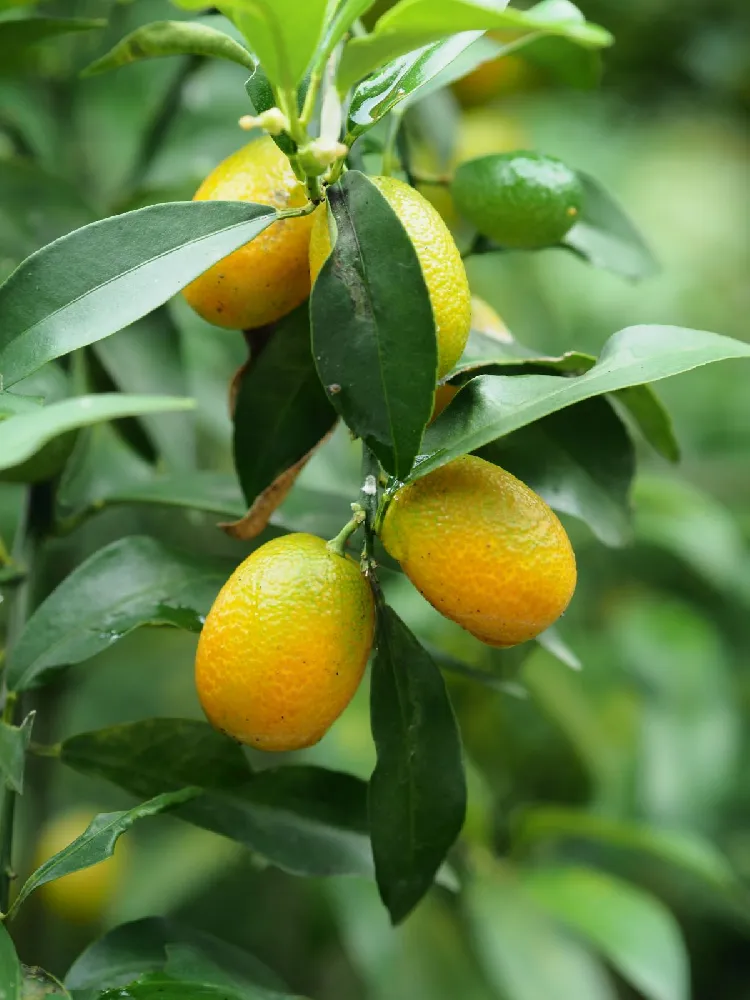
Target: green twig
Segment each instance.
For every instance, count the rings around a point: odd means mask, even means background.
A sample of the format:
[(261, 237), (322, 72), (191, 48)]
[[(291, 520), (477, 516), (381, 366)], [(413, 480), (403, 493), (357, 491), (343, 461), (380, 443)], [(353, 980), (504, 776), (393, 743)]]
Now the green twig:
[(344, 556), (347, 542), (353, 533), (364, 523), (366, 516), (364, 509), (358, 504), (352, 504), (353, 516), (351, 520), (346, 524), (335, 538), (331, 539), (327, 544), (329, 549), (339, 555)]

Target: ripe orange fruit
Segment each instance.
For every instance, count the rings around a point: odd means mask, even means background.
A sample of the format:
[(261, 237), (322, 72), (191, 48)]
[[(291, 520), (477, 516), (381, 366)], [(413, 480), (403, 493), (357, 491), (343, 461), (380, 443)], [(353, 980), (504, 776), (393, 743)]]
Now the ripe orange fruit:
[[(468, 281), (462, 259), (448, 228), (435, 208), (416, 190), (400, 180), (389, 177), (371, 177), (370, 179), (393, 208), (414, 246), (426, 284), (435, 320), (438, 345), (438, 378), (442, 378), (454, 365), (464, 350), (470, 327), (470, 295)], [(310, 270), (313, 282), (331, 251), (326, 209), (323, 205), (315, 212), (310, 244)]]
[[(110, 901), (116, 894), (123, 877), (127, 854), (127, 842), (121, 838), (112, 857), (98, 864), (44, 884), (37, 890), (45, 906), (59, 917), (74, 923), (89, 924), (97, 922), (105, 913)], [(95, 810), (79, 807), (57, 815), (42, 829), (36, 847), (34, 858), (34, 869), (62, 850), (83, 833), (96, 814)]]
[(398, 561), (414, 585), (437, 610), (489, 645), (504, 647), (527, 641), (546, 629), (566, 610), (576, 584), (575, 558), (568, 536), (555, 514), (539, 496), (505, 470), (474, 456), (463, 456), (398, 490), (386, 511), (380, 533), (385, 549)]
[[(309, 293), (308, 247), (312, 222), (311, 216), (276, 221), (251, 241), (211, 267), (184, 289), (183, 293), (189, 304), (206, 320), (218, 326), (234, 329), (251, 329), (276, 321), (303, 302)], [(254, 140), (228, 157), (207, 176), (194, 196), (194, 200), (229, 200), (254, 202), (282, 209), (302, 206), (308, 201), (304, 187), (296, 177), (287, 158), (268, 135)]]
[[(511, 335), (503, 321), (494, 309), (486, 302), (478, 296), (471, 296), (471, 329), (506, 342), (512, 339)], [(460, 387), (447, 383), (436, 387), (435, 402), (431, 422), (435, 420), (449, 404), (458, 392)]]
[(196, 685), (201, 704), (211, 724), (243, 743), (268, 751), (292, 750), (310, 746), (321, 738), (351, 700), (361, 680), (372, 645), (376, 613), (371, 588), (355, 561), (334, 551), (322, 538), (297, 532), (273, 540), (258, 548), (235, 570), (221, 590), (208, 615), (201, 634), (196, 657)]

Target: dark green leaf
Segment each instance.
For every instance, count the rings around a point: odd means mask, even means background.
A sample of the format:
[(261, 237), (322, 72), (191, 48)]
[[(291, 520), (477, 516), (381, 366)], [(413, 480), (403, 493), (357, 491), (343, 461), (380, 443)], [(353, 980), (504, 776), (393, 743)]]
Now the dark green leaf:
[(138, 820), (155, 815), (179, 805), (200, 794), (200, 789), (189, 787), (177, 791), (161, 794), (129, 810), (100, 814), (95, 817), (84, 832), (69, 845), (46, 861), (28, 878), (19, 891), (12, 905), (9, 916), (13, 915), (32, 892), (46, 883), (99, 863), (113, 855), (117, 839)]
[(478, 958), (488, 980), (500, 996), (521, 1000), (538, 1000), (555, 997), (579, 1000), (616, 1000), (616, 993), (601, 963), (585, 947), (550, 920), (526, 891), (514, 871), (483, 857), (481, 867), (468, 883), (464, 898), (465, 910)]
[(632, 443), (622, 423), (606, 399), (594, 398), (560, 411), (484, 446), (478, 452), (479, 456), (511, 472), (544, 498), (552, 508), (583, 520), (603, 543), (616, 546), (626, 544), (631, 538), (629, 493), (635, 471), (635, 455)]
[[(239, 752), (231, 740), (212, 732), (207, 724), (161, 719), (129, 724), (74, 737), (62, 743), (61, 760), (83, 773), (102, 777), (141, 797), (180, 785), (183, 774), (206, 789), (204, 794), (178, 811), (181, 818), (243, 844), (285, 870), (307, 876), (350, 874), (372, 877), (372, 856), (367, 830), (365, 785), (353, 776), (311, 767), (283, 767), (246, 775), (245, 783), (239, 783), (240, 769), (228, 756)], [(203, 746), (211, 746), (219, 764), (209, 766), (202, 764)]]
[(157, 205), (105, 219), (65, 236), (29, 257), (0, 288), (0, 311), (4, 317), (0, 335), (0, 371), (5, 389), (50, 360), (116, 332), (157, 307), (217, 261), (250, 240), (274, 221), (277, 212), (269, 207), (248, 203), (203, 201)]
[(658, 272), (659, 266), (648, 246), (639, 232), (618, 204), (605, 190), (596, 179), (583, 172), (577, 171), (584, 193), (584, 199), (580, 218), (564, 238), (563, 243), (588, 261), (594, 266), (612, 271), (632, 280), (640, 280), (651, 276)]
[[(268, 78), (262, 66), (258, 66), (245, 84), (246, 92), (251, 100), (256, 116), (276, 106), (276, 96)], [(287, 155), (295, 154), (298, 145), (286, 132), (272, 137), (277, 146)], [(309, 83), (309, 77), (305, 77), (297, 88), (297, 99), (298, 111), (302, 111)]]
[(3, 923), (0, 927), (0, 989), (5, 1000), (21, 1000), (22, 978), (21, 967), (12, 941), (6, 928)]
[(243, 985), (255, 985), (281, 991), (285, 988), (279, 978), (248, 952), (197, 930), (181, 926), (168, 918), (148, 917), (115, 928), (87, 948), (76, 960), (67, 973), (66, 984), (70, 990), (103, 989), (121, 987), (145, 973), (165, 970), (175, 946), (188, 946), (205, 961)]
[(122, 1000), (126, 997), (130, 1000), (276, 1000), (281, 998), (282, 994), (273, 993), (258, 987), (235, 988), (225, 985), (212, 985), (167, 975), (163, 973), (155, 973), (132, 983), (127, 984), (125, 989), (107, 990), (100, 994), (99, 1000)]
[(566, 407), (597, 395), (664, 378), (716, 361), (733, 358), (750, 357), (750, 345), (709, 332), (662, 326), (636, 326), (620, 331), (608, 340), (596, 365), (583, 375), (565, 379), (547, 375), (531, 375), (522, 377), (480, 376), (469, 383), (426, 433), (423, 448), (426, 457), (414, 470), (411, 478), (417, 478), (463, 454), (473, 451), (498, 438)]
[(113, 542), (97, 552), (71, 573), (33, 613), (9, 657), (7, 681), (12, 690), (24, 690), (42, 683), (53, 673), (71, 664), (80, 662), (107, 648), (134, 629), (145, 624), (166, 624), (197, 632), (219, 589), (229, 575), (231, 567), (199, 557), (173, 553), (151, 537), (132, 536)]
[(403, 54), (458, 32), (498, 29), (522, 34), (535, 31), (545, 35), (559, 36), (586, 48), (597, 49), (610, 45), (614, 39), (602, 27), (586, 22), (579, 10), (566, 0), (546, 0), (527, 11), (515, 9), (503, 10), (505, 3), (494, 3), (490, 6), (482, 0), (413, 0), (394, 6), (380, 17), (371, 34), (352, 39), (345, 48), (339, 68), (338, 79), (339, 90), (344, 91), (378, 66)]
[(438, 75), (481, 36), (482, 32), (465, 32), (393, 60), (365, 79), (355, 88), (349, 107), (347, 124), (348, 138), (353, 139), (364, 133), (400, 103), (422, 88)]
[(433, 879), (462, 828), (466, 807), (466, 787), (459, 732), (443, 679), (435, 663), (393, 611), (387, 607), (380, 609), (371, 683), (371, 722), (378, 760), (369, 785), (369, 808), (372, 842), (379, 890), (394, 923), (404, 919), (432, 885)]
[(659, 829), (570, 809), (545, 807), (529, 809), (521, 816), (515, 830), (515, 848), (521, 854), (543, 844), (562, 840), (609, 847), (642, 855), (650, 859), (688, 872), (712, 889), (726, 891), (737, 884), (735, 877), (725, 858), (707, 840), (686, 831)]
[(686, 952), (677, 922), (659, 900), (627, 883), (590, 868), (542, 868), (530, 870), (523, 878), (525, 888), (541, 907), (596, 949), (648, 1000), (686, 1000), (689, 996), (689, 970)]
[(202, 23), (185, 21), (158, 21), (140, 27), (123, 38), (113, 49), (83, 70), (83, 75), (92, 75), (114, 69), (146, 58), (180, 55), (192, 55), (224, 59), (241, 65), (253, 72), (257, 64), (251, 53), (243, 46), (226, 34)]
[(308, 308), (306, 303), (279, 322), (257, 359), (252, 359), (241, 376), (235, 402), (233, 447), (235, 466), (248, 505), (283, 473), (304, 458), (331, 430), (337, 416), (319, 380), (312, 356)]
[(0, 456), (0, 469), (9, 469), (19, 465), (36, 454), (49, 442), (73, 430), (97, 423), (139, 414), (174, 412), (190, 409), (194, 406), (192, 399), (155, 396), (140, 396), (115, 393), (104, 393), (65, 400), (10, 417), (0, 423), (0, 440), (2, 444), (2, 452)]
[[(596, 362), (595, 356), (577, 351), (569, 351), (559, 356), (543, 355), (516, 340), (509, 333), (505, 339), (472, 329), (464, 354), (445, 380), (459, 385), (465, 383), (467, 379), (479, 374), (533, 374), (540, 368), (564, 374), (587, 372)], [(615, 398), (628, 410), (646, 439), (655, 450), (672, 462), (679, 458), (679, 450), (670, 417), (651, 385), (637, 385), (615, 392)]]
[(0, 721), (0, 771), (6, 787), (20, 794), (23, 794), (23, 785), (26, 753), (30, 739), (35, 712), (31, 712), (19, 727), (14, 726), (4, 721)]
[(404, 479), (420, 448), (423, 430), (432, 412), (437, 365), (437, 349), (434, 317), (417, 254), (398, 217), (376, 187), (359, 171), (351, 171), (328, 191), (328, 203), (338, 230), (333, 249), (314, 283), (311, 300), (313, 350), (320, 378), (337, 410), (355, 434), (360, 435), (390, 473)]
[(28, 49), (44, 41), (61, 35), (101, 28), (107, 24), (103, 19), (34, 17), (23, 19), (16, 19), (0, 22), (0, 66), (4, 74), (23, 66)]

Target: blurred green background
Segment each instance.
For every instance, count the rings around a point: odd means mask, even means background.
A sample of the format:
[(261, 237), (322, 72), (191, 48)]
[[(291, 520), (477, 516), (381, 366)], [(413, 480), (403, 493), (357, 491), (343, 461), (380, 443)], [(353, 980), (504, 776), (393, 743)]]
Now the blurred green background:
[[(676, 915), (688, 948), (693, 995), (698, 1000), (750, 998), (747, 897), (663, 845), (680, 842), (728, 866), (746, 886), (750, 871), (750, 370), (724, 362), (657, 385), (674, 419), (684, 458), (677, 470), (644, 449), (633, 497), (635, 538), (627, 549), (605, 548), (582, 523), (567, 519), (581, 569), (579, 588), (558, 632), (583, 665), (578, 672), (538, 647), (492, 652), (439, 616), (396, 573), (386, 576), (391, 601), (424, 642), (482, 673), (477, 680), (446, 671), (460, 719), (471, 777), (467, 841), (492, 846), (519, 866), (550, 859), (621, 875), (659, 897)], [(616, 33), (600, 90), (589, 93), (525, 86), (466, 112), (449, 91), (430, 104), (431, 133), (460, 138), (471, 121), (473, 140), (538, 148), (598, 177), (627, 209), (657, 253), (662, 271), (643, 284), (629, 284), (556, 250), (475, 257), (467, 264), (473, 291), (494, 305), (519, 341), (546, 351), (597, 350), (614, 331), (636, 323), (682, 324), (748, 340), (750, 241), (750, 16), (745, 0), (585, 0), (583, 13)], [(97, 217), (157, 201), (190, 197), (205, 173), (246, 139), (235, 124), (247, 108), (241, 67), (179, 59), (148, 62), (93, 79), (77, 79), (76, 71), (139, 23), (181, 15), (163, 0), (62, 0), (39, 5), (40, 12), (109, 17), (108, 29), (40, 48), (37, 62), (19, 74), (0, 73), (0, 276), (45, 242)], [(321, 1000), (487, 1000), (496, 996), (480, 973), (454, 897), (437, 889), (400, 930), (391, 931), (373, 885), (353, 881), (307, 882), (261, 866), (233, 843), (162, 817), (132, 831), (120, 889), (94, 921), (64, 920), (35, 898), (17, 925), (20, 955), (61, 974), (80, 948), (116, 921), (167, 913), (255, 951), (301, 992)], [(179, 415), (98, 428), (80, 435), (61, 488), (72, 510), (119, 461), (140, 476), (148, 460), (170, 470), (231, 469), (227, 382), (246, 355), (242, 336), (210, 327), (178, 301), (99, 345), (68, 370), (42, 371), (27, 388), (63, 394), (82, 381), (134, 391), (188, 392), (200, 401), (196, 418)], [(79, 731), (151, 716), (201, 716), (191, 679), (195, 638), (165, 629), (139, 630), (37, 695), (36, 739), (47, 743)], [(88, 553), (125, 533), (151, 533), (178, 547), (243, 557), (248, 546), (227, 539), (208, 516), (120, 507), (102, 512), (53, 545), (43, 571), (47, 591)], [(17, 864), (21, 874), (31, 867), (39, 829), (47, 817), (84, 803), (93, 811), (122, 806), (128, 797), (41, 759), (32, 763), (19, 821)], [(307, 468), (285, 509), (298, 527), (320, 491), (334, 530), (358, 490), (358, 449), (339, 431)], [(301, 758), (368, 777), (374, 761), (365, 687), (322, 742)], [(0, 538), (10, 544), (22, 488), (1, 484)], [(415, 112), (406, 126), (425, 137), (425, 113)], [(619, 997), (641, 996), (616, 975)]]

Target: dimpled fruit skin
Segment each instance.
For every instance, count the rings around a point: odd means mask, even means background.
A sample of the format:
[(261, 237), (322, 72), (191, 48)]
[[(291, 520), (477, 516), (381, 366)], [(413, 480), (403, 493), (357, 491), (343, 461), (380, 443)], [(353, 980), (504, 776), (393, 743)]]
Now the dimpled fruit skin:
[(272, 540), (259, 548), (243, 562), (224, 585), (208, 615), (201, 634), (196, 657), (196, 684), (201, 704), (212, 725), (244, 743), (266, 751), (294, 750), (312, 745), (320, 739), (351, 700), (362, 678), (373, 641), (375, 614), (371, 588), (354, 561), (330, 550), (322, 539), (308, 534), (296, 533)]
[[(304, 301), (310, 290), (308, 247), (312, 222), (311, 215), (272, 223), (254, 239), (211, 267), (183, 290), (184, 297), (198, 314), (213, 324), (232, 329), (251, 329), (276, 321)], [(256, 202), (282, 209), (303, 206), (307, 200), (304, 188), (295, 176), (287, 159), (269, 136), (263, 136), (241, 148), (218, 165), (203, 182), (192, 200), (219, 200)]]
[[(123, 871), (127, 854), (127, 842), (121, 838), (112, 857), (98, 864), (44, 884), (38, 890), (46, 908), (61, 918), (76, 924), (91, 924), (96, 922), (105, 914), (111, 900), (115, 896), (122, 881)], [(96, 814), (94, 810), (78, 808), (56, 815), (41, 831), (34, 854), (34, 869), (38, 867), (82, 834)]]
[(566, 533), (555, 514), (539, 496), (505, 470), (474, 456), (463, 456), (399, 490), (387, 510), (381, 530), (382, 541), (389, 554), (398, 560), (413, 584), (436, 609), (491, 646), (509, 646), (529, 640), (551, 625), (566, 609), (576, 584), (575, 556)]
[[(398, 179), (388, 177), (370, 177), (372, 181), (392, 207), (410, 238), (416, 251), (428, 291), (437, 330), (438, 350), (438, 378), (442, 377), (455, 365), (463, 351), (469, 334), (471, 311), (469, 286), (463, 262), (451, 234), (437, 210), (418, 191)], [(331, 249), (325, 208), (320, 208), (314, 214), (314, 222), (310, 244), (310, 270), (313, 282)]]
[(532, 152), (515, 152), (480, 157), (461, 164), (456, 172), (451, 189), (459, 212), (482, 232), (504, 246), (516, 248), (535, 248), (558, 244), (575, 222), (580, 212), (583, 198), (581, 185), (575, 172), (557, 159)]

